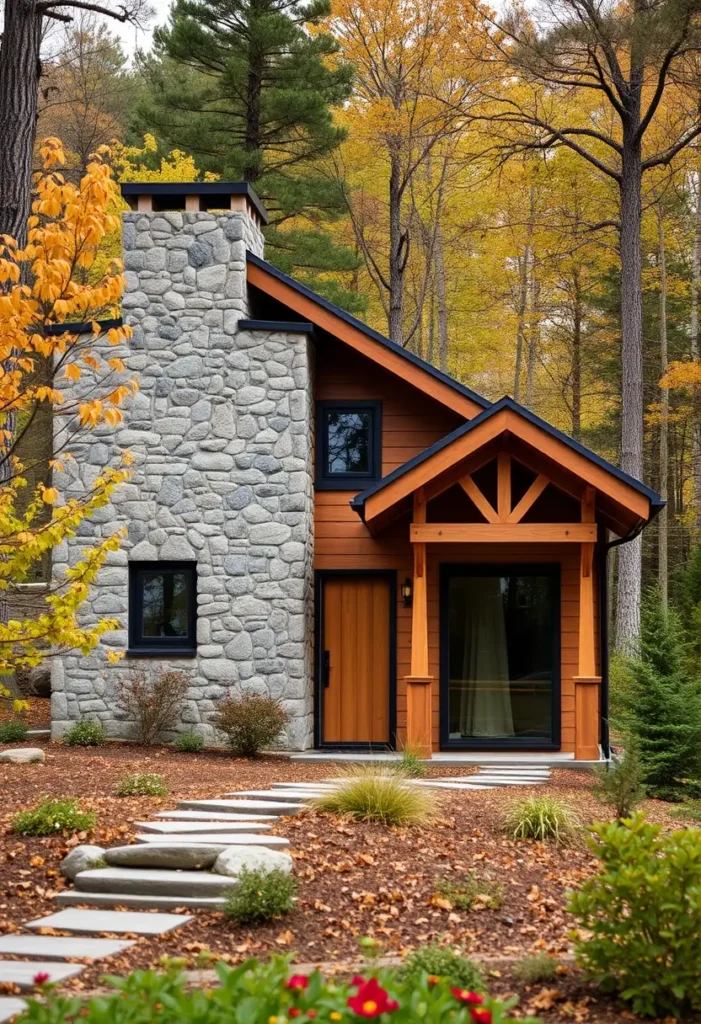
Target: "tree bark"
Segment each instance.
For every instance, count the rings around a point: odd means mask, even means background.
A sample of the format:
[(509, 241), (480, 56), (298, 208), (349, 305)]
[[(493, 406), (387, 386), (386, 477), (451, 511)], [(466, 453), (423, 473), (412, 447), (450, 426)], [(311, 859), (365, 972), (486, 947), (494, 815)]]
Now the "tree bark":
[[(660, 292), (659, 307), (660, 375), (664, 377), (668, 364), (667, 313), (666, 307), (667, 292), (666, 252), (663, 215), (658, 202), (656, 212), (658, 235), (658, 258), (660, 281)], [(668, 496), (669, 454), (669, 390), (662, 386), (660, 400), (659, 467), (659, 491), (662, 498), (666, 500)], [(658, 576), (662, 605), (666, 609), (668, 602), (668, 513), (665, 507), (658, 516)]]
[(4, 25), (0, 55), (0, 234), (10, 235), (23, 247), (26, 243), (27, 222), (31, 206), (32, 163), (38, 113), (38, 81), (40, 74), (40, 49), (42, 30), (42, 15), (36, 9), (36, 0), (6, 0), (4, 7)]
[(448, 361), (449, 341), (447, 295), (442, 234), (440, 225), (437, 225), (434, 242), (434, 276), (436, 291), (437, 306), (439, 367), (443, 372), (448, 372)]
[[(624, 126), (624, 131), (620, 195), (621, 224), (620, 237), (621, 283), (621, 364), (621, 469), (640, 480), (643, 472), (643, 370), (642, 359), (643, 337), (642, 313), (641, 194), (641, 147), (630, 127)], [(631, 652), (640, 633), (641, 561), (642, 542), (639, 536), (620, 547), (617, 598), (616, 647)], [(639, 114), (632, 120), (636, 127), (639, 122)]]
[(389, 304), (388, 327), (390, 339), (398, 344), (403, 346), (403, 293), (404, 271), (406, 264), (405, 244), (406, 240), (401, 228), (401, 202), (402, 198), (401, 179), (401, 164), (399, 154), (395, 148), (392, 152), (390, 162), (389, 195), (389, 240), (390, 244), (389, 265)]
[(530, 287), (530, 325), (528, 345), (528, 353), (525, 398), (525, 406), (532, 411), (535, 403), (535, 372), (540, 331), (539, 316), (539, 300), (540, 288), (535, 271), (535, 261), (532, 259), (532, 269)]
[(526, 316), (529, 292), (529, 273), (532, 257), (532, 240), (534, 225), (535, 199), (535, 191), (532, 185), (529, 194), (529, 214), (527, 224), (527, 231), (526, 242), (519, 266), (519, 288), (517, 310), (517, 331), (513, 397), (516, 402), (520, 402), (522, 369), (523, 367), (523, 355), (526, 344)]
[[(690, 353), (692, 360), (698, 361), (700, 356), (699, 331), (699, 307), (701, 287), (701, 167), (692, 177), (694, 196), (694, 234), (692, 252), (691, 306), (690, 329)], [(701, 535), (701, 388), (695, 388), (692, 397), (693, 410), (692, 421), (692, 457), (694, 492), (694, 520), (698, 539)]]
[(582, 332), (582, 321), (583, 317), (580, 272), (578, 267), (574, 267), (572, 273), (572, 322), (573, 326), (572, 343), (571, 386), (572, 394), (571, 417), (572, 421), (572, 435), (575, 440), (581, 441), (581, 402), (582, 380), (582, 354), (581, 350)]

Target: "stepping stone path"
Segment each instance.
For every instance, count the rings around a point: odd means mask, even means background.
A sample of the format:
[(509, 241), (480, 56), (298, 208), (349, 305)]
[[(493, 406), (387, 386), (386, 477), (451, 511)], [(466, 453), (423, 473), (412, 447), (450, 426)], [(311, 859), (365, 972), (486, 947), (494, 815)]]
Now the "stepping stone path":
[[(69, 908), (25, 924), (30, 933), (0, 936), (0, 955), (21, 956), (24, 960), (0, 960), (0, 982), (12, 983), (24, 990), (32, 990), (36, 974), (46, 972), (54, 983), (80, 975), (84, 965), (65, 962), (71, 959), (95, 960), (115, 955), (134, 944), (131, 940), (99, 937), (105, 935), (158, 936), (187, 924), (193, 917), (183, 912), (189, 908), (220, 909), (236, 878), (213, 872), (212, 856), (224, 850), (260, 852), (260, 859), (290, 845), (286, 838), (269, 834), (272, 825), (282, 816), (297, 815), (316, 797), (328, 794), (346, 781), (346, 777), (313, 782), (275, 782), (269, 790), (238, 791), (217, 799), (181, 801), (176, 809), (157, 812), (152, 820), (135, 823), (137, 845), (107, 850), (112, 865), (78, 872), (74, 889), (63, 890), (56, 898), (56, 903)], [(482, 790), (499, 786), (537, 786), (549, 781), (550, 769), (525, 760), (507, 767), (481, 766), (474, 775), (404, 780), (407, 785), (447, 791)], [(0, 996), (0, 1024), (24, 1010), (23, 999)], [(73, 933), (67, 936), (35, 934), (44, 929)]]

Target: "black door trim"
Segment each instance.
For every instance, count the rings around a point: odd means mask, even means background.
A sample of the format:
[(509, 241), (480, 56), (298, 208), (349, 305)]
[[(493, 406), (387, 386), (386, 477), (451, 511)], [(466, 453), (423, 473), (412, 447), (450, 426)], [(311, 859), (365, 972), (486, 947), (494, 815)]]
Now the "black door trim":
[[(440, 617), (440, 749), (453, 750), (559, 750), (561, 746), (561, 623), (562, 607), (560, 563), (523, 563), (514, 561), (506, 563), (445, 563), (440, 565), (439, 613)], [(452, 576), (507, 575), (516, 573), (523, 575), (543, 575), (552, 577), (557, 583), (557, 599), (554, 603), (552, 628), (553, 640), (553, 679), (551, 704), (552, 724), (552, 739), (538, 741), (516, 738), (511, 740), (482, 738), (451, 740), (449, 723), (448, 649), (449, 645), (448, 590), (449, 581)]]
[[(326, 749), (354, 751), (383, 751), (396, 749), (396, 731), (397, 659), (396, 655), (397, 635), (397, 570), (361, 569), (325, 569), (315, 571), (314, 682), (314, 741), (315, 749)], [(360, 743), (344, 744), (323, 742), (323, 726), (323, 631), (324, 611), (323, 606), (324, 584), (326, 579), (364, 577), (382, 578), (388, 582), (390, 591), (389, 645), (389, 740), (386, 744)]]

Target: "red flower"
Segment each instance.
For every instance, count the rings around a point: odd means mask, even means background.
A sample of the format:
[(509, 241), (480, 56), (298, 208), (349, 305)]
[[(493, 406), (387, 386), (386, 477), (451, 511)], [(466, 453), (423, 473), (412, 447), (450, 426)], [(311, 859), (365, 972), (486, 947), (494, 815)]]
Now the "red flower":
[(303, 990), (307, 988), (309, 983), (308, 977), (304, 975), (292, 975), (286, 983), (286, 987), (291, 990)]
[(484, 1003), (484, 998), (477, 993), (463, 989), (452, 987), (451, 992), (455, 998), (462, 1002), (472, 1006), (478, 1006)]
[(492, 1012), (488, 1009), (480, 1009), (470, 1008), (470, 1014), (474, 1024), (492, 1024)]
[(34, 985), (39, 986), (45, 984), (49, 981), (50, 977), (49, 973), (44, 971), (40, 971), (34, 976), (33, 981)]
[(295, 1007), (291, 1007), (288, 1011), (288, 1017), (292, 1018), (300, 1016), (302, 1012), (299, 1008)]
[(307, 1010), (307, 1017), (310, 1019), (315, 1019), (317, 1015), (317, 1011), (314, 1009), (311, 1009)]
[(350, 983), (355, 986), (360, 986), (365, 984), (365, 980), (362, 976), (358, 975), (354, 975)]
[(358, 991), (356, 995), (348, 998), (347, 1004), (357, 1015), (368, 1018), (377, 1017), (386, 1012), (390, 1012), (399, 1008), (398, 1001), (389, 998), (388, 992), (379, 985), (376, 979), (372, 978), (368, 981), (353, 982), (358, 984)]

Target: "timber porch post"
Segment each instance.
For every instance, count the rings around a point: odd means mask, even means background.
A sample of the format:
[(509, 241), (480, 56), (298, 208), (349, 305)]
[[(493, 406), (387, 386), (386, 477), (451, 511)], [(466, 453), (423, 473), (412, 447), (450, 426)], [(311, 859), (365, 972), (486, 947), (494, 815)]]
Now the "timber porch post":
[[(431, 756), (432, 678), (429, 674), (426, 543), (413, 543), (414, 572), (413, 577), (412, 610), (411, 658), (410, 676), (405, 677), (407, 701), (407, 717), (406, 740), (408, 746), (421, 756), (427, 758)], [(426, 523), (426, 502), (422, 487), (414, 493), (413, 523), (420, 524)]]
[[(600, 689), (601, 677), (596, 674), (594, 598), (593, 569), (594, 543), (582, 543), (580, 557), (578, 676), (574, 676), (575, 696), (575, 760), (599, 760), (600, 713)], [(595, 492), (589, 486), (582, 497), (582, 523), (595, 523)]]

